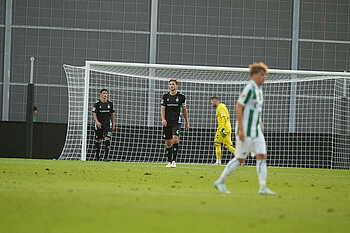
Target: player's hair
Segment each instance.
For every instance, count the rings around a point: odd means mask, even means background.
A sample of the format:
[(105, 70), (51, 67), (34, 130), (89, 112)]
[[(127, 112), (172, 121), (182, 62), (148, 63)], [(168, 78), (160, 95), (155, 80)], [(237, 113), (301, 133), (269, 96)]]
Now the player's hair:
[(177, 86), (178, 84), (178, 80), (174, 78), (173, 78), (169, 80), (169, 84), (171, 82), (175, 82)]
[(219, 98), (215, 96), (213, 96), (213, 98), (212, 96), (210, 100), (219, 100)]
[(101, 89), (100, 92), (101, 93), (104, 91), (108, 92), (108, 90), (106, 89)]
[(260, 62), (258, 63), (254, 63), (249, 65), (250, 73), (250, 75), (252, 75), (256, 73), (259, 73), (261, 71), (265, 72), (267, 75), (268, 71), (268, 66), (263, 63), (264, 62)]

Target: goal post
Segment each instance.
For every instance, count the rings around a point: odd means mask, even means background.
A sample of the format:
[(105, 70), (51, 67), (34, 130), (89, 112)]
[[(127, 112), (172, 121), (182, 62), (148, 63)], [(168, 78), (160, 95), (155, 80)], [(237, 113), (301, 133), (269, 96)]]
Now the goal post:
[[(209, 164), (215, 161), (213, 141), (217, 124), (214, 110), (209, 103), (210, 97), (217, 96), (227, 105), (231, 116), (231, 125), (235, 127), (235, 103), (242, 88), (250, 80), (248, 68), (235, 68), (131, 63), (86, 61), (85, 67), (64, 66), (67, 77), (69, 98), (69, 111), (66, 143), (59, 159), (76, 160), (94, 160), (93, 142), (94, 136), (91, 108), (99, 98), (99, 90), (105, 88), (109, 90), (109, 98), (114, 104), (116, 120), (116, 131), (112, 136), (109, 159), (113, 161), (142, 162), (166, 162), (160, 115), (160, 101), (162, 94), (168, 91), (168, 79), (175, 78), (179, 80), (179, 91), (184, 93), (187, 99), (191, 129), (186, 133), (183, 129), (180, 138), (179, 163)], [(263, 116), (270, 166), (350, 169), (350, 132), (349, 123), (350, 73), (336, 72), (296, 71), (271, 69), (263, 88), (264, 97)], [(224, 163), (233, 157), (223, 149)], [(248, 158), (246, 165), (254, 165), (254, 161)], [(236, 141), (233, 134), (232, 140)]]

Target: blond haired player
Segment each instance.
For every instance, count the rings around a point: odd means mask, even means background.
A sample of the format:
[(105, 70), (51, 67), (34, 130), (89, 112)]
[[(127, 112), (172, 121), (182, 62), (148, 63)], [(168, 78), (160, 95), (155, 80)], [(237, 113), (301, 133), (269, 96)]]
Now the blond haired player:
[(210, 100), (211, 105), (215, 108), (216, 108), (216, 113), (218, 124), (218, 129), (217, 129), (215, 138), (214, 143), (216, 155), (216, 161), (215, 165), (221, 165), (221, 157), (222, 155), (221, 144), (233, 154), (235, 154), (235, 149), (232, 145), (231, 136), (232, 130), (230, 120), (230, 116), (227, 108), (225, 104), (220, 102), (219, 98), (217, 97), (212, 97)]
[(256, 158), (256, 163), (257, 171), (260, 187), (258, 194), (276, 194), (266, 187), (267, 171), (266, 158), (267, 160), (266, 146), (265, 139), (262, 130), (262, 111), (263, 99), (262, 86), (265, 81), (268, 72), (268, 68), (263, 62), (251, 64), (249, 67), (250, 71), (251, 81), (245, 86), (238, 99), (236, 106), (236, 116), (237, 120), (236, 127), (236, 157), (229, 162), (219, 178), (213, 185), (221, 192), (226, 193), (230, 193), (226, 188), (224, 183), (228, 176), (234, 172), (245, 160), (250, 152), (251, 156)]

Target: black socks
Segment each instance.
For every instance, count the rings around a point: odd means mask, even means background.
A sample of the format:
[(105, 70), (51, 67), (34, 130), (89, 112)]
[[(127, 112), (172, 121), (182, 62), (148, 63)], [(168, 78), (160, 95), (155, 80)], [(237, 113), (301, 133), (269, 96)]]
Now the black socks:
[(173, 144), (173, 146), (169, 148), (166, 148), (168, 160), (168, 162), (176, 161), (178, 150), (178, 142), (177, 144)]

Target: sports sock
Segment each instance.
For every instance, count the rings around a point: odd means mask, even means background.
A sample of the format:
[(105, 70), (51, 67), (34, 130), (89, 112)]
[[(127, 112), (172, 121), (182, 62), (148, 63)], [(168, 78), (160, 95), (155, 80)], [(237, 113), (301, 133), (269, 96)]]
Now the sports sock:
[(218, 159), (216, 160), (221, 159), (222, 155), (221, 144), (216, 144), (217, 143), (214, 144), (215, 146), (216, 159)]
[(172, 161), (176, 161), (178, 150), (178, 143), (174, 144), (173, 145), (172, 149), (173, 149), (172, 153), (173, 153), (172, 157)]
[(95, 141), (94, 147), (95, 149), (96, 161), (98, 161), (100, 157), (100, 151), (101, 145), (101, 141)]
[(107, 139), (104, 141), (105, 151), (104, 160), (108, 159), (108, 155), (110, 147), (110, 141), (111, 140)]
[(256, 164), (258, 176), (259, 181), (260, 185), (260, 188), (264, 188), (266, 187), (267, 171), (267, 166), (266, 159), (262, 160), (256, 160)]
[(225, 148), (231, 152), (231, 153), (235, 155), (236, 153), (236, 149), (232, 146), (230, 145), (226, 146), (225, 144)]
[(240, 166), (240, 162), (235, 158), (231, 160), (230, 161), (227, 165), (223, 171), (221, 175), (217, 181), (219, 183), (224, 183), (227, 177), (230, 175)]
[(166, 148), (168, 160), (168, 162), (170, 162), (171, 164), (172, 160), (172, 147), (168, 147), (170, 148)]

